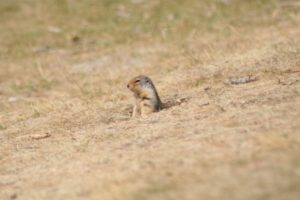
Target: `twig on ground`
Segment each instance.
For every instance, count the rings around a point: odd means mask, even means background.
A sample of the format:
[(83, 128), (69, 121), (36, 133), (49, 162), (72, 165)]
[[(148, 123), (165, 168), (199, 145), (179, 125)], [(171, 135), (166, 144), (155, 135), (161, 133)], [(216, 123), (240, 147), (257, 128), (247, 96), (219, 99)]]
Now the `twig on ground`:
[(47, 132), (45, 133), (32, 134), (19, 137), (19, 139), (29, 139), (38, 140), (47, 138), (51, 136), (51, 134)]
[(236, 85), (240, 84), (244, 84), (258, 80), (257, 77), (249, 75), (249, 76), (242, 77), (238, 78), (230, 78), (225, 81), (225, 83), (233, 84)]

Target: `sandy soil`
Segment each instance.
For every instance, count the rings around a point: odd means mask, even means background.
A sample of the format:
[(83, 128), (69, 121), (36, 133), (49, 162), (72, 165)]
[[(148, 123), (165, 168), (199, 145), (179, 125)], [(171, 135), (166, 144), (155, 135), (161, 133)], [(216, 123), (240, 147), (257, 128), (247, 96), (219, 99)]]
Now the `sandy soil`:
[[(153, 199), (185, 199), (189, 200), (204, 199), (300, 199), (300, 34), (300, 26), (283, 22), (276, 26), (264, 27), (245, 32), (237, 28), (233, 30), (233, 34), (219, 39), (214, 35), (194, 35), (184, 48), (168, 43), (136, 43), (103, 51), (84, 51), (80, 52), (56, 51), (43, 53), (39, 58), (21, 60), (23, 64), (8, 63), (12, 68), (6, 69), (2, 68), (1, 97), (0, 163), (0, 199), (128, 199), (132, 200)], [(130, 115), (133, 99), (132, 94), (126, 89), (126, 80), (140, 73), (150, 76), (153, 80), (163, 101), (170, 102), (185, 98), (184, 102), (143, 118), (131, 119)], [(251, 75), (257, 79), (252, 82), (231, 85), (230, 80), (239, 80)], [(22, 89), (15, 95), (10, 95), (9, 85), (13, 83), (20, 87), (27, 84), (28, 88)], [(46, 86), (29, 92), (28, 80), (37, 82)], [(5, 76), (16, 72), (21, 72), (8, 80)], [(35, 65), (34, 71), (26, 71), (26, 66)], [(18, 66), (24, 66), (19, 70)]]

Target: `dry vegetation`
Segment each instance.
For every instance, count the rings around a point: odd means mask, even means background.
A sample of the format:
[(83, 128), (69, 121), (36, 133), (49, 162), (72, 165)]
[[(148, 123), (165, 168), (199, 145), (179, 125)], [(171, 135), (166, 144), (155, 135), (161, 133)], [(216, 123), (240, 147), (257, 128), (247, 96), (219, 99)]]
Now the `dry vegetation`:
[[(0, 3), (0, 199), (112, 199), (133, 200), (156, 199), (160, 200), (173, 199), (252, 199), (300, 199), (300, 6), (298, 1), (260, 0), (243, 1), (239, 0), (161, 0), (101, 0), (78, 1), (72, 0), (9, 0)], [(132, 95), (126, 88), (126, 80), (138, 74), (148, 74), (156, 84), (163, 101), (175, 101), (186, 97), (186, 102), (141, 119), (130, 119)], [(249, 76), (256, 78), (251, 82), (244, 81)]]

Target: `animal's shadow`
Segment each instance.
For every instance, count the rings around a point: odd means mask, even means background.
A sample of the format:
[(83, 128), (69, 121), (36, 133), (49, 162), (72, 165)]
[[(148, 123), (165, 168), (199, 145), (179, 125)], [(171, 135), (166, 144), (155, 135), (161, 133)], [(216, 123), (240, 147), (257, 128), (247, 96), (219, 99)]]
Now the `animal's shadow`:
[(163, 103), (162, 101), (162, 107), (163, 111), (164, 109), (168, 109), (175, 106), (181, 105), (181, 104), (186, 102), (189, 101), (190, 97), (173, 97), (169, 98), (164, 99)]

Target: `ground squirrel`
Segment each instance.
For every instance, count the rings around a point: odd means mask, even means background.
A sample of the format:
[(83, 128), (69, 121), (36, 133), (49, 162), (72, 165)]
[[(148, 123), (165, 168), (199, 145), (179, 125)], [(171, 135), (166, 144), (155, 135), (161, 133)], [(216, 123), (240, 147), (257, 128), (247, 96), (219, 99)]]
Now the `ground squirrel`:
[(162, 109), (162, 103), (160, 99), (157, 91), (153, 83), (149, 77), (142, 75), (140, 75), (135, 77), (128, 81), (127, 88), (131, 90), (134, 94), (135, 99), (136, 97), (136, 102), (133, 109), (132, 117), (137, 117), (135, 116), (139, 115), (143, 116), (149, 113), (156, 112)]

